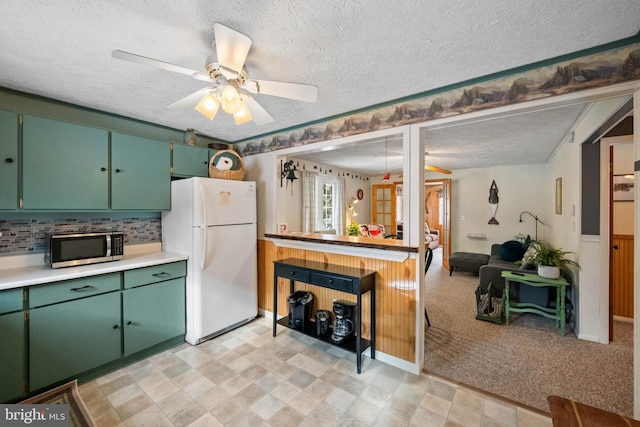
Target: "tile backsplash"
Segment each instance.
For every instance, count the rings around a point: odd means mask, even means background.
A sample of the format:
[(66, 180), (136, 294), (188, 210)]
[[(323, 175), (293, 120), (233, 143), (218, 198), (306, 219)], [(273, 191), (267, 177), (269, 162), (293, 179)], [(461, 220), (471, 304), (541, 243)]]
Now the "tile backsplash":
[(102, 231), (123, 231), (125, 238), (125, 244), (132, 244), (156, 242), (161, 242), (161, 213), (139, 213), (107, 215), (103, 214), (74, 214), (44, 214), (37, 216), (31, 215), (27, 216), (23, 215), (11, 217), (0, 217), (0, 255), (17, 255), (44, 251), (45, 245), (45, 233), (93, 232)]

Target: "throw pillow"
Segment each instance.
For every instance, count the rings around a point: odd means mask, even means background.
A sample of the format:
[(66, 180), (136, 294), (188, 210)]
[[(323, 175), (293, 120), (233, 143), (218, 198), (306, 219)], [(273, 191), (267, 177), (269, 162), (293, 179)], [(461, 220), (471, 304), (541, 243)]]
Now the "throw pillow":
[(500, 248), (500, 259), (506, 261), (512, 262), (517, 261), (522, 259), (524, 252), (523, 246), (519, 241), (511, 240), (503, 243)]
[(522, 262), (520, 268), (521, 270), (532, 269), (534, 268), (534, 264), (529, 260), (535, 255), (537, 251), (535, 245), (530, 244), (527, 248), (522, 258)]
[(359, 231), (361, 236), (366, 237), (371, 237), (369, 230), (366, 224), (360, 224), (359, 227)]
[(370, 237), (377, 238), (384, 238), (385, 234), (385, 229), (384, 225), (380, 224), (370, 224), (368, 227)]

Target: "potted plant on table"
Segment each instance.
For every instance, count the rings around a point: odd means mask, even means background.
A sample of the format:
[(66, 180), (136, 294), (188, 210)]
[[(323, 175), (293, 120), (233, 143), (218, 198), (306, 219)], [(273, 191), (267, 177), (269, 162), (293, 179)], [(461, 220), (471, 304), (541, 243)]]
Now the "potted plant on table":
[(560, 248), (556, 249), (551, 248), (541, 241), (535, 241), (530, 245), (533, 247), (529, 254), (525, 254), (525, 261), (537, 265), (537, 272), (539, 276), (546, 278), (555, 279), (560, 277), (560, 270), (567, 270), (569, 265), (580, 268), (579, 264), (576, 261), (566, 258), (566, 255), (573, 252), (568, 251), (564, 251)]
[(352, 221), (350, 225), (348, 226), (346, 230), (348, 235), (351, 236), (358, 236), (359, 232), (359, 227), (357, 223)]

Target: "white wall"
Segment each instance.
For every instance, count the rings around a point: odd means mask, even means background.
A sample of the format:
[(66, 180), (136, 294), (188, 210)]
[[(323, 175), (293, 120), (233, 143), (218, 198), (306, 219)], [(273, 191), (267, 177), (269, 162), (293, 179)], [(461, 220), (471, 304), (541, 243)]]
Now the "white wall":
[[(521, 211), (528, 211), (537, 216), (546, 223), (545, 206), (548, 189), (544, 184), (546, 166), (542, 164), (536, 165), (500, 166), (481, 169), (468, 169), (456, 170), (446, 178), (452, 178), (451, 235), (452, 253), (458, 251), (484, 253), (489, 254), (491, 245), (511, 240), (518, 234), (530, 235), (532, 239), (535, 238), (535, 221), (531, 216), (523, 215), (523, 223), (518, 222)], [(498, 188), (499, 203), (496, 218), (500, 225), (489, 225), (488, 222), (491, 217), (488, 200), (490, 186), (494, 179)], [(538, 224), (538, 239), (545, 239), (546, 227)], [(427, 172), (424, 179), (442, 179), (442, 174)], [(469, 233), (486, 235), (486, 239), (468, 238)]]
[[(325, 171), (325, 165), (298, 159), (291, 157), (299, 170), (295, 172), (298, 179), (292, 181), (283, 180), (282, 187), (280, 185), (280, 159), (287, 161), (287, 157), (278, 156), (276, 152), (269, 152), (245, 157), (245, 180), (257, 182), (258, 198), (258, 232), (260, 237), (265, 233), (277, 233), (277, 224), (286, 223), (289, 231), (300, 231), (302, 227), (302, 199), (301, 172), (303, 165), (311, 171), (315, 165)], [(346, 202), (350, 201), (352, 197), (356, 197), (357, 189), (362, 189), (365, 197), (355, 206), (358, 213), (357, 222), (360, 222), (360, 218), (370, 219), (370, 210), (371, 200), (369, 183), (370, 178), (365, 176), (360, 180), (360, 174), (356, 174), (359, 178), (352, 178), (353, 172), (331, 167), (332, 173), (345, 173), (346, 183)]]

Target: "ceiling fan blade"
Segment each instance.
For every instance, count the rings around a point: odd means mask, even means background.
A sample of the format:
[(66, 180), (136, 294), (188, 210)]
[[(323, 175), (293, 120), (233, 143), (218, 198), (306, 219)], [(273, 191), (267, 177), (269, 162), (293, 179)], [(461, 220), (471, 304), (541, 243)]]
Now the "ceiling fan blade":
[(193, 76), (200, 72), (188, 68), (177, 65), (154, 59), (131, 53), (119, 50), (112, 50), (112, 57), (114, 58), (124, 60), (140, 64), (154, 67), (170, 71)]
[(425, 165), (425, 169), (428, 170), (445, 174), (450, 174), (453, 173), (449, 170), (444, 169), (434, 166)]
[(269, 123), (274, 121), (273, 117), (261, 106), (250, 96), (248, 94), (244, 94), (243, 99), (245, 104), (249, 110), (254, 121), (256, 125), (260, 125)]
[(282, 82), (262, 80), (255, 80), (253, 79), (248, 81), (242, 86), (251, 92), (275, 96), (309, 102), (316, 102), (318, 90), (316, 86), (303, 84)]
[(214, 23), (213, 25), (217, 57), (218, 63), (223, 70), (225, 68), (239, 74), (243, 67), (248, 53), (253, 41), (247, 36), (219, 23)]
[(215, 89), (213, 88), (203, 88), (171, 104), (166, 108), (194, 108), (197, 104), (205, 95), (207, 93)]

